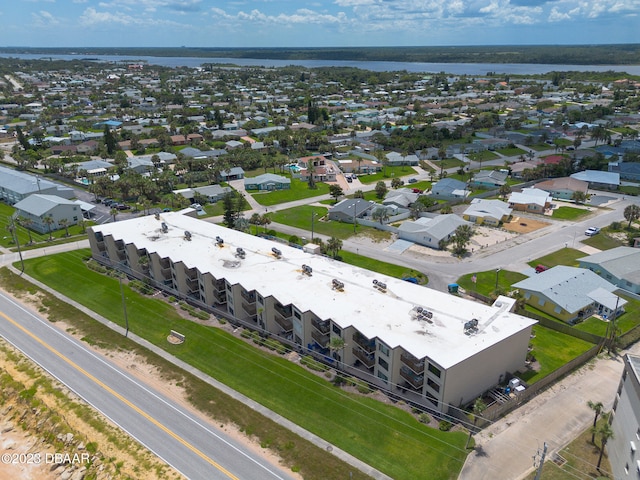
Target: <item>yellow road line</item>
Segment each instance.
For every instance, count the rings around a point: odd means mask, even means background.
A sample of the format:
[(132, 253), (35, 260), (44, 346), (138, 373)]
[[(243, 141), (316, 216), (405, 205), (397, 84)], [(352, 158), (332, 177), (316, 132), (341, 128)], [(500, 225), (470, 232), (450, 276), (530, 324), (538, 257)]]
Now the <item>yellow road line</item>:
[(240, 479), (234, 475), (197, 448), (192, 445), (155, 419), (117, 392), (65, 356), (11, 318), (0, 311), (0, 315), (16, 327), (46, 348), (48, 350), (108, 392), (169, 435), (206, 461), (231, 479), (236, 480)]

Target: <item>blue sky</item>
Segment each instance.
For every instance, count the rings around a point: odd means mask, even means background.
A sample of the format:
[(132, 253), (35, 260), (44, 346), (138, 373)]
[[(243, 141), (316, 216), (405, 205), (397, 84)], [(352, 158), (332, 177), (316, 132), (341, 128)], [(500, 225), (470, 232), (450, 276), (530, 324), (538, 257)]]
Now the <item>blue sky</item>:
[(640, 43), (640, 0), (344, 0), (322, 1), (288, 0), (225, 1), (191, 0), (0, 0), (0, 46), (64, 47), (83, 46), (105, 47), (109, 46), (278, 47), (456, 45), (564, 44)]

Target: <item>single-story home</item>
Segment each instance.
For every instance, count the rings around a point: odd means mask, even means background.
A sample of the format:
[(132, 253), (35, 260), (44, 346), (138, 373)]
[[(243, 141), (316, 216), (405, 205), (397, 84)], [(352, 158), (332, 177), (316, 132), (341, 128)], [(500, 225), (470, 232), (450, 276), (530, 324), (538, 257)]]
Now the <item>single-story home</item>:
[(450, 178), (443, 178), (432, 185), (431, 195), (435, 197), (449, 200), (454, 199), (465, 199), (470, 193), (465, 182)]
[(635, 181), (640, 181), (640, 163), (636, 162), (625, 162), (621, 160), (615, 162), (610, 162), (608, 165), (608, 171), (618, 173), (621, 179)]
[(571, 177), (563, 177), (561, 178), (553, 178), (536, 184), (535, 188), (548, 192), (552, 197), (552, 198), (564, 200), (571, 200), (576, 192), (581, 192), (586, 196), (588, 189), (588, 183)]
[(385, 155), (388, 160), (388, 165), (393, 166), (414, 166), (419, 164), (419, 158), (414, 154), (404, 156), (397, 152), (390, 152)]
[(471, 202), (470, 206), (463, 212), (462, 218), (467, 221), (481, 225), (482, 224), (497, 226), (502, 222), (507, 221), (511, 215), (512, 210), (507, 203), (499, 200), (491, 200), (474, 198)]
[(328, 214), (328, 218), (331, 220), (340, 221), (348, 223), (353, 223), (355, 218), (362, 218), (371, 214), (374, 208), (379, 207), (377, 203), (358, 198), (353, 199), (345, 199), (330, 208)]
[(290, 179), (282, 176), (270, 173), (266, 173), (255, 177), (244, 179), (244, 185), (246, 190), (251, 190), (268, 191), (290, 189), (291, 183)]
[(521, 291), (527, 304), (556, 318), (571, 323), (596, 314), (610, 318), (616, 310), (616, 317), (623, 312), (626, 301), (613, 293), (617, 290), (615, 286), (588, 269), (565, 266), (556, 266), (512, 285), (512, 287)]
[(399, 207), (406, 208), (418, 200), (419, 194), (414, 192), (410, 189), (406, 188), (400, 188), (395, 190), (389, 190), (381, 204), (386, 205), (395, 205)]
[(575, 173), (571, 175), (571, 178), (587, 182), (589, 184), (589, 188), (615, 190), (620, 186), (620, 173), (614, 172), (609, 172), (590, 170), (586, 170), (584, 171)]
[(28, 228), (41, 233), (45, 233), (63, 228), (66, 222), (66, 226), (76, 225), (83, 216), (81, 206), (73, 201), (62, 198), (54, 195), (36, 194), (32, 194), (14, 205), (15, 209), (14, 217), (22, 217), (26, 219), (30, 222)]
[(542, 214), (551, 206), (552, 198), (550, 194), (545, 191), (533, 187), (524, 189), (520, 192), (511, 192), (509, 199), (509, 206), (515, 210), (528, 212)]
[(482, 170), (475, 174), (471, 182), (472, 186), (488, 189), (499, 188), (506, 183), (506, 179), (509, 173), (495, 170)]
[(230, 169), (220, 172), (219, 175), (223, 182), (224, 181), (235, 180), (244, 178), (244, 170), (240, 167), (231, 167)]
[(625, 290), (640, 294), (640, 249), (626, 246), (622, 246), (603, 251), (584, 257), (578, 259), (580, 267), (588, 269), (596, 273), (609, 282)]
[(469, 225), (466, 221), (454, 214), (449, 214), (445, 215), (438, 215), (434, 217), (421, 217), (416, 220), (403, 222), (398, 228), (398, 238), (436, 249), (441, 249), (441, 241), (448, 241), (454, 234), (456, 229), (462, 225)]
[(217, 184), (216, 184), (199, 187), (176, 190), (172, 190), (174, 194), (178, 194), (191, 201), (193, 201), (196, 194), (206, 197), (209, 203), (214, 203), (222, 199), (224, 195), (232, 191), (231, 187), (223, 187)]

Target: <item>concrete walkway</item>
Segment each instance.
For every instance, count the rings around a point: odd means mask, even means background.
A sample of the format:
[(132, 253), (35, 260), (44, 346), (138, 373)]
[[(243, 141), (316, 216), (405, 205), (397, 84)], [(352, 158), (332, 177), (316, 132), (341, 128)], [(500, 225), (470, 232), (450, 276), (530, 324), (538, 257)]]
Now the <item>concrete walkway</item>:
[(548, 447), (547, 460), (591, 426), (594, 416), (593, 412), (587, 405), (587, 401), (600, 402), (605, 406), (605, 411), (609, 411), (612, 407), (623, 369), (623, 353), (640, 354), (640, 342), (618, 356), (602, 355), (554, 385), (521, 407), (482, 431), (476, 437), (477, 448), (468, 457), (458, 480), (490, 480), (507, 477), (514, 479), (523, 479), (533, 471), (533, 457), (546, 441)]

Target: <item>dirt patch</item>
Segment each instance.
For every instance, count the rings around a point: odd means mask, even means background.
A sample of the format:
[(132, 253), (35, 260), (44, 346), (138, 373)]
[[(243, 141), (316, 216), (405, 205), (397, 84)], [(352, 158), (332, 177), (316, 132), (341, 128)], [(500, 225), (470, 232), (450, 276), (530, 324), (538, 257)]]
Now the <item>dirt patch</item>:
[(511, 221), (503, 224), (503, 228), (509, 231), (521, 234), (529, 233), (540, 229), (550, 225), (548, 222), (544, 222), (539, 220), (533, 219), (526, 217), (513, 217)]

